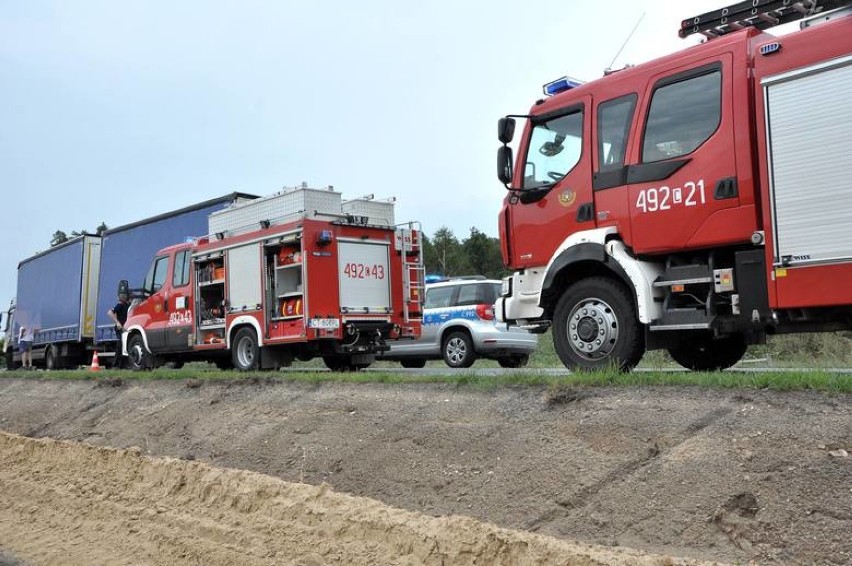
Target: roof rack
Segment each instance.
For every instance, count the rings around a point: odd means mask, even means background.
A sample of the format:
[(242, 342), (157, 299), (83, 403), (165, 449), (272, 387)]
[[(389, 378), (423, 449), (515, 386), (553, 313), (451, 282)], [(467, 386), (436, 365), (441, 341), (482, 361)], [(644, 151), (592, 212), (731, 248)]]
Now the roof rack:
[(761, 30), (846, 6), (852, 5), (852, 0), (747, 0), (691, 18), (683, 20), (678, 34), (682, 39), (698, 32), (710, 39), (749, 27)]

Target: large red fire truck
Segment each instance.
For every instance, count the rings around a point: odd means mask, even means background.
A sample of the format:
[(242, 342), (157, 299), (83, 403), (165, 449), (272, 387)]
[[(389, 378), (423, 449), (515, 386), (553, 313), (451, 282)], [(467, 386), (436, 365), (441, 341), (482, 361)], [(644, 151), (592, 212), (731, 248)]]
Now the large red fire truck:
[[(680, 52), (615, 72), (584, 84), (566, 77), (545, 86), (545, 96), (525, 116), (507, 115), (498, 123), (498, 176), (509, 190), (498, 220), (504, 263), (513, 270), (496, 305), (498, 319), (540, 331), (552, 326), (555, 348), (566, 367), (590, 370), (610, 365), (626, 370), (639, 362), (646, 349), (667, 349), (679, 364), (695, 370), (723, 369), (739, 362), (749, 344), (764, 342), (766, 334), (847, 329), (852, 328), (852, 1), (751, 0), (683, 21), (680, 36), (701, 32), (708, 40)], [(801, 29), (776, 37), (761, 30), (801, 18)], [(510, 146), (517, 118), (527, 119), (514, 165)]]
[[(301, 189), (242, 204), (210, 216), (211, 234), (157, 252), (138, 299), (132, 307), (122, 338), (132, 368), (142, 369), (166, 362), (181, 364), (188, 360), (208, 360), (220, 367), (246, 370), (285, 367), (295, 359), (306, 361), (319, 355), (333, 371), (364, 369), (373, 362), (376, 353), (388, 349), (387, 341), (420, 336), (423, 273), (419, 228), (414, 222), (398, 227), (387, 221), (339, 209), (330, 211), (305, 209), (304, 198), (315, 193), (326, 200), (336, 192)], [(273, 219), (276, 204), (288, 205), (298, 199), (300, 210)]]

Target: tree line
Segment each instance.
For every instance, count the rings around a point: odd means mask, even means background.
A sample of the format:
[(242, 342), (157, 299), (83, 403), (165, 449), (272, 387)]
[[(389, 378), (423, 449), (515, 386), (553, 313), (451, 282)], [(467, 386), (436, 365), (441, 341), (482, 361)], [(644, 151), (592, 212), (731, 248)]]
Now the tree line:
[(474, 227), (470, 228), (470, 235), (462, 240), (458, 239), (448, 227), (441, 227), (430, 237), (424, 235), (422, 244), (424, 265), (426, 273), (446, 276), (483, 275), (489, 278), (500, 279), (508, 274), (508, 270), (503, 266), (499, 240), (498, 238), (488, 236)]
[(50, 240), (50, 246), (54, 247), (77, 237), (88, 234), (101, 235), (108, 229), (108, 226), (103, 222), (92, 232), (88, 231), (84, 229), (79, 231), (73, 231), (68, 234), (62, 230), (55, 231)]

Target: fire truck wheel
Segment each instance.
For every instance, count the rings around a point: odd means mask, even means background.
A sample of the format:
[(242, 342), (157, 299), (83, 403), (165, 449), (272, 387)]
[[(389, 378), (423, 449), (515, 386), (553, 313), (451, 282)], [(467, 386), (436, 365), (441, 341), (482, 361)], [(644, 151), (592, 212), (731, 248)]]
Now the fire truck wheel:
[(442, 352), (445, 363), (452, 368), (468, 368), (472, 366), (477, 357), (471, 337), (466, 332), (460, 331), (453, 331), (446, 336), (442, 343)]
[(747, 350), (747, 345), (744, 337), (738, 334), (715, 339), (707, 333), (688, 334), (680, 339), (676, 345), (668, 349), (669, 353), (676, 362), (685, 368), (695, 371), (717, 371), (731, 367), (741, 359)]
[(400, 365), (404, 368), (412, 368), (417, 369), (425, 367), (426, 363), (426, 359), (422, 358), (414, 358), (410, 359), (400, 360)]
[(557, 303), (553, 319), (553, 336), (556, 352), (565, 366), (573, 370), (590, 371), (614, 367), (626, 372), (641, 360), (645, 349), (644, 338), (632, 299), (624, 285), (609, 278), (595, 277), (582, 280), (572, 285), (565, 290)]
[(520, 354), (518, 355), (514, 355), (502, 357), (497, 360), (499, 365), (504, 368), (519, 368), (527, 365), (529, 361), (530, 356), (527, 354)]
[(154, 365), (153, 357), (148, 351), (145, 346), (144, 341), (141, 335), (137, 333), (131, 336), (128, 342), (127, 348), (128, 352), (128, 361), (132, 370), (136, 371), (152, 369)]
[(258, 369), (259, 359), (259, 348), (256, 334), (253, 328), (244, 327), (237, 331), (232, 344), (232, 361), (234, 368), (240, 371), (251, 371)]

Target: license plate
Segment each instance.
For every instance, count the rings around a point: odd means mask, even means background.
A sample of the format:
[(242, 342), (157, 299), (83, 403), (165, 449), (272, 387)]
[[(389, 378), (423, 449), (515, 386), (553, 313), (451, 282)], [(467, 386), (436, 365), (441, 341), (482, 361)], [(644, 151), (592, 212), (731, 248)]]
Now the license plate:
[(340, 320), (335, 318), (331, 319), (326, 319), (312, 318), (308, 320), (308, 328), (325, 329), (338, 329), (340, 326)]

